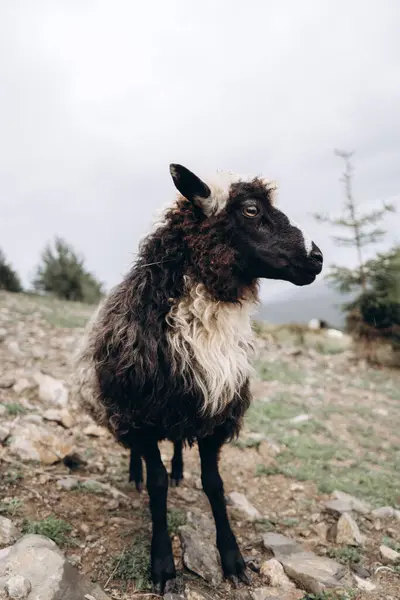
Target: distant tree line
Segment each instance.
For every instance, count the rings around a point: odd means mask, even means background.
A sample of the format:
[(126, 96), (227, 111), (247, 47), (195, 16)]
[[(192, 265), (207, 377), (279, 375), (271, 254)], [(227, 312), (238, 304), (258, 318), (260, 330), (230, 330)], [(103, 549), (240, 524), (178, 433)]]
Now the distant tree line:
[[(91, 303), (97, 303), (103, 294), (102, 284), (86, 269), (83, 258), (63, 239), (56, 236), (53, 244), (47, 244), (42, 253), (32, 284), (33, 289), (37, 292), (51, 294), (61, 299)], [(0, 250), (0, 289), (12, 292), (22, 292), (23, 288), (19, 277), (6, 258), (4, 252)]]
[(395, 208), (392, 204), (384, 203), (377, 209), (362, 213), (354, 198), (352, 186), (353, 166), (351, 161), (352, 153), (335, 150), (336, 154), (344, 160), (345, 169), (342, 178), (344, 186), (345, 198), (341, 216), (337, 218), (316, 214), (316, 219), (321, 222), (326, 222), (345, 231), (345, 235), (334, 236), (333, 240), (338, 245), (356, 249), (357, 264), (354, 268), (336, 265), (331, 265), (327, 278), (339, 292), (353, 295), (352, 301), (345, 303), (342, 307), (346, 315), (347, 330), (357, 338), (367, 343), (384, 338), (390, 342), (394, 351), (400, 353), (400, 245), (396, 244), (386, 252), (376, 253), (372, 259), (365, 260), (364, 251), (367, 246), (372, 246), (383, 240), (386, 232), (379, 224), (386, 214), (395, 212)]

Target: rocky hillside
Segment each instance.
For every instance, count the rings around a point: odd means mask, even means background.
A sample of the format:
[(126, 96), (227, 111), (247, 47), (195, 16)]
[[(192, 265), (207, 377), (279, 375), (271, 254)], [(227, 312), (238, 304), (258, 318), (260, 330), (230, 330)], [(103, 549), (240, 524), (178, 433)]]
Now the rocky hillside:
[[(292, 600), (377, 599), (396, 600), (400, 599), (400, 373), (391, 370), (374, 370), (357, 361), (348, 344), (315, 334), (298, 337), (296, 331), (258, 329), (257, 377), (253, 380), (254, 400), (241, 438), (224, 449), (221, 464), (232, 522), (252, 574), (252, 586), (234, 590), (222, 577), (214, 542), (215, 532), (207, 502), (201, 490), (197, 449), (186, 450), (184, 485), (169, 492), (169, 524), (179, 576), (176, 588), (167, 596), (167, 600)], [(85, 306), (25, 295), (0, 294), (0, 598), (87, 600), (151, 598), (148, 575), (150, 524), (147, 493), (139, 494), (127, 483), (128, 456), (106, 432), (80, 413), (69, 394), (71, 356), (92, 309)], [(166, 464), (171, 460), (171, 445), (161, 445)]]

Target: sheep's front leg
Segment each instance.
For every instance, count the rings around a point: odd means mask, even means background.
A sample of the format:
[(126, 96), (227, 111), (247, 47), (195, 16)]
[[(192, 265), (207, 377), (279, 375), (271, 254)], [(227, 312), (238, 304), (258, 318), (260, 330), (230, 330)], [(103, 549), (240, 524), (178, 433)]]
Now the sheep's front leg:
[(171, 486), (175, 487), (179, 486), (181, 481), (183, 480), (183, 453), (182, 455), (183, 446), (182, 441), (178, 441), (174, 443), (174, 454), (172, 459), (171, 468)]
[(216, 524), (217, 546), (220, 554), (222, 566), (225, 576), (231, 580), (235, 587), (237, 586), (239, 579), (246, 584), (250, 584), (250, 579), (246, 572), (246, 566), (239, 549), (236, 539), (229, 522), (224, 494), (223, 482), (218, 469), (219, 453), (224, 441), (224, 434), (222, 430), (216, 430), (214, 434), (198, 441), (201, 461), (202, 482), (203, 488), (209, 500)]
[(149, 495), (152, 520), (151, 565), (151, 574), (153, 585), (154, 593), (161, 595), (164, 593), (166, 583), (176, 577), (176, 573), (172, 550), (172, 546), (167, 527), (167, 509), (168, 475), (166, 470), (162, 462), (157, 440), (149, 436), (143, 443), (141, 453), (145, 460), (147, 469), (147, 488)]
[(135, 485), (138, 492), (141, 493), (143, 489), (143, 469), (142, 460), (138, 446), (132, 446), (130, 452), (129, 475), (129, 482), (135, 482)]

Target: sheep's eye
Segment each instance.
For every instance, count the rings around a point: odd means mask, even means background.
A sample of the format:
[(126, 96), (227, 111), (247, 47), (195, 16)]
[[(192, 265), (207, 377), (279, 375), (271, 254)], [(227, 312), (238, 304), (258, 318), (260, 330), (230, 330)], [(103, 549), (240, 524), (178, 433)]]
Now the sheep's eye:
[(245, 217), (250, 218), (258, 217), (259, 211), (258, 207), (254, 204), (247, 204), (249, 205), (244, 205), (242, 208), (242, 213)]

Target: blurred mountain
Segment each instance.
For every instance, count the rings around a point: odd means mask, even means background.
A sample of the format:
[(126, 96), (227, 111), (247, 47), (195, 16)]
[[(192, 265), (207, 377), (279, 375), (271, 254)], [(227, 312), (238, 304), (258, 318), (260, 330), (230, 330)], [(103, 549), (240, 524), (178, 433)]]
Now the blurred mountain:
[(317, 318), (325, 320), (333, 327), (342, 328), (344, 325), (344, 316), (341, 310), (341, 305), (350, 299), (340, 294), (330, 287), (323, 281), (319, 281), (313, 285), (302, 287), (291, 287), (277, 295), (270, 301), (264, 298), (258, 312), (255, 316), (256, 319), (274, 324), (295, 323), (306, 323), (313, 318)]

